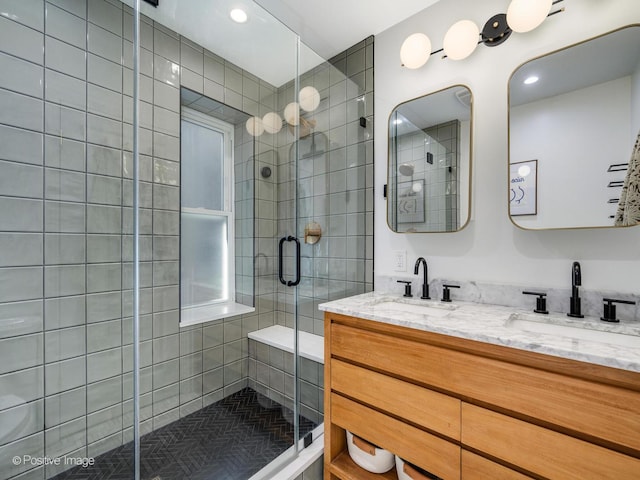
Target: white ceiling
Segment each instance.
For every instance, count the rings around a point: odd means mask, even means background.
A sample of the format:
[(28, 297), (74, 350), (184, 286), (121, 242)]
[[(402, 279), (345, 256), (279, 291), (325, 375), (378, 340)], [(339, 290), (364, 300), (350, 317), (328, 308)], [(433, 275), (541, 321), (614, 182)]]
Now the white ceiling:
[[(296, 47), (296, 33), (300, 35), (303, 45), (300, 55), (301, 63), (299, 71), (303, 72), (345, 50), (368, 36), (377, 34), (440, 0), (255, 0), (160, 0), (158, 8), (154, 8), (142, 1), (141, 12), (148, 16), (277, 87), (292, 79), (295, 75)], [(238, 7), (245, 9), (249, 17), (247, 23), (240, 25), (230, 21), (229, 10)], [(121, 0), (131, 6), (133, 0)]]
[(422, 10), (438, 2), (440, 0), (254, 0), (260, 5), (294, 31), (300, 35), (303, 42), (326, 60), (352, 46), (370, 35), (376, 35)]
[[(640, 27), (629, 27), (618, 31), (527, 62), (515, 71), (509, 83), (509, 98), (511, 107), (547, 98), (632, 75), (640, 65)], [(539, 81), (531, 85), (524, 85), (523, 80), (530, 76), (539, 76)]]

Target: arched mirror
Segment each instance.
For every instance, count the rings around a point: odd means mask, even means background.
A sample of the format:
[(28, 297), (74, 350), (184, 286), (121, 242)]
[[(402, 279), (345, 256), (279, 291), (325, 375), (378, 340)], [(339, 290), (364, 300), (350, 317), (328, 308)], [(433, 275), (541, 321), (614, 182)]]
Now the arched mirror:
[(632, 154), (640, 128), (640, 26), (630, 26), (526, 62), (513, 73), (509, 82), (509, 196), (511, 220), (519, 227), (529, 229), (589, 228), (635, 225), (640, 218), (632, 216), (633, 203), (637, 216), (640, 202), (638, 184), (640, 180), (640, 152), (635, 152), (635, 168)]
[(454, 232), (464, 228), (468, 222), (470, 206), (472, 94), (466, 86), (457, 85), (400, 104), (392, 112), (389, 122), (389, 149), (387, 199), (387, 219), (389, 227), (395, 232), (404, 233)]

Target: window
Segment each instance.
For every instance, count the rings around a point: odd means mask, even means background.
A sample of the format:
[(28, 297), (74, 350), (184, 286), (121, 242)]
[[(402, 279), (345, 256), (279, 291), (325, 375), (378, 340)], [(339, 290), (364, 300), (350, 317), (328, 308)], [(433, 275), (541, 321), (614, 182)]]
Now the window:
[(253, 308), (235, 303), (235, 263), (233, 153), (233, 126), (207, 115), (183, 107), (181, 125), (181, 233), (180, 273), (181, 319), (180, 324), (184, 326), (250, 312)]

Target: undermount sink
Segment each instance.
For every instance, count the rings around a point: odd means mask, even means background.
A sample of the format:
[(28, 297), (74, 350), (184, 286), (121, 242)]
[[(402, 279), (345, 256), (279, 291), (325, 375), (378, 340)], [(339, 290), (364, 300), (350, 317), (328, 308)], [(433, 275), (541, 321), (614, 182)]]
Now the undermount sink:
[(456, 305), (444, 304), (438, 304), (434, 302), (429, 302), (429, 304), (424, 304), (408, 303), (390, 300), (376, 303), (373, 307), (396, 312), (400, 312), (424, 315), (436, 317), (445, 317), (458, 307)]
[(563, 323), (552, 323), (542, 318), (538, 319), (533, 319), (531, 315), (516, 314), (512, 314), (507, 323), (507, 327), (525, 332), (546, 334), (565, 338), (589, 341), (624, 347), (633, 347), (640, 348), (640, 336), (638, 332), (626, 333), (614, 332), (605, 330), (606, 325), (603, 324), (602, 329), (596, 328), (598, 324), (588, 323), (581, 324), (565, 322)]

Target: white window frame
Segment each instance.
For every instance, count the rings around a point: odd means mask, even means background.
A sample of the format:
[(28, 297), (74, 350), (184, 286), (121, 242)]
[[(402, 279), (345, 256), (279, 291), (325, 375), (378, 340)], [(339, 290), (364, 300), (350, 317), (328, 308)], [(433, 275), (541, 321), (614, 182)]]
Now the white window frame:
[[(218, 216), (227, 218), (227, 248), (226, 252), (227, 278), (227, 300), (204, 304), (185, 307), (181, 305), (180, 318), (180, 326), (183, 327), (255, 311), (255, 308), (236, 303), (235, 280), (235, 201), (234, 178), (234, 126), (216, 118), (183, 106), (181, 114), (181, 120), (204, 127), (223, 134), (223, 155), (224, 189), (223, 206), (224, 210), (217, 211), (200, 208), (189, 208), (180, 206), (180, 213), (192, 213)], [(182, 261), (180, 267), (180, 277), (182, 280)]]

